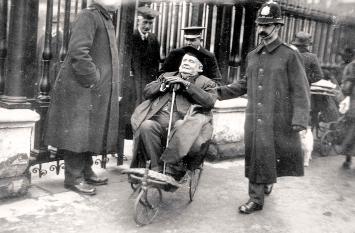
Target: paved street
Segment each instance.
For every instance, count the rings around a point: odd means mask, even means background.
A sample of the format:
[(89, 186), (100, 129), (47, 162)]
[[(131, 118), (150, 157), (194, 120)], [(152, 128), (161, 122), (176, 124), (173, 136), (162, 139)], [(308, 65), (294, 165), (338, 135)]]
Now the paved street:
[[(247, 181), (244, 177), (243, 159), (213, 163), (205, 163), (203, 175), (194, 201), (189, 204), (188, 189), (182, 188), (173, 193), (163, 192), (163, 205), (157, 217), (152, 224), (144, 227), (137, 227), (133, 219), (134, 207), (134, 199), (129, 197), (132, 192), (125, 175), (121, 174), (122, 167), (117, 167), (112, 157), (107, 169), (103, 170), (98, 166), (94, 167), (99, 173), (109, 176), (109, 185), (98, 187), (98, 194), (92, 197), (84, 196), (63, 189), (63, 170), (59, 176), (51, 172), (40, 179), (34, 173), (32, 177), (32, 186), (27, 196), (19, 198), (0, 201), (0, 232), (16, 232), (20, 233), (31, 232), (93, 232), (97, 233), (106, 232), (162, 232), (166, 233), (179, 232), (193, 233), (198, 232), (244, 232), (263, 233), (267, 232), (304, 233), (318, 232), (323, 233), (355, 233), (355, 169), (345, 171), (339, 168), (344, 159), (341, 155), (328, 157), (315, 157), (306, 171), (306, 176), (301, 178), (281, 178), (274, 188), (273, 193), (267, 198), (263, 211), (250, 215), (242, 215), (237, 212), (237, 207), (247, 200)], [(127, 167), (129, 162), (125, 162), (123, 167)]]

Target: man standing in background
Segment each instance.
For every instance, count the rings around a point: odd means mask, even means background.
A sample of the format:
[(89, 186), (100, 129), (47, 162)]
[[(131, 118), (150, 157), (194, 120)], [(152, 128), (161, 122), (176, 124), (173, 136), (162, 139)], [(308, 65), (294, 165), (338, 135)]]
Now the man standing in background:
[(153, 26), (154, 20), (159, 14), (159, 12), (155, 10), (145, 6), (137, 8), (138, 15), (137, 20), (137, 28), (133, 34), (133, 38), (131, 67), (132, 77), (134, 81), (135, 89), (135, 106), (139, 105), (143, 100), (143, 90), (146, 85), (147, 84), (155, 80), (158, 72), (160, 59), (160, 46), (158, 41), (156, 35), (151, 32)]

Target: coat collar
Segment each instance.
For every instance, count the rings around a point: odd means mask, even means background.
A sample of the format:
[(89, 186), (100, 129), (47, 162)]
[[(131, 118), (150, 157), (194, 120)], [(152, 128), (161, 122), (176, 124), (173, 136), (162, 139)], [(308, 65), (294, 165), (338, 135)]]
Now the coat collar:
[(100, 5), (96, 3), (94, 3), (90, 6), (96, 8), (107, 20), (110, 19), (111, 19), (111, 15), (109, 13), (105, 8)]
[(308, 47), (298, 47), (296, 46), (299, 52), (302, 53), (308, 52), (310, 51), (306, 48)]
[(272, 42), (271, 43), (266, 45), (264, 44), (263, 43), (258, 46), (256, 50), (257, 53), (260, 53), (263, 49), (264, 48), (270, 53), (271, 53), (283, 43), (278, 37), (277, 39), (276, 39)]

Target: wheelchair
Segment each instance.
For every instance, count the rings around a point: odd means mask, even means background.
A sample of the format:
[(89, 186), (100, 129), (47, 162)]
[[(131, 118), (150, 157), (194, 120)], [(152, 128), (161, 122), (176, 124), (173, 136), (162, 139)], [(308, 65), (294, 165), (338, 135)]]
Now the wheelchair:
[(157, 215), (163, 200), (163, 191), (170, 192), (174, 192), (180, 188), (188, 186), (189, 194), (189, 202), (193, 201), (203, 170), (203, 165), (205, 156), (208, 150), (209, 143), (208, 141), (199, 155), (188, 155), (184, 157), (180, 164), (185, 174), (178, 180), (174, 179), (172, 175), (163, 174), (149, 169), (151, 161), (147, 160), (145, 168), (132, 168), (121, 171), (128, 175), (128, 181), (133, 189), (134, 193), (138, 193), (134, 203), (134, 221), (140, 226), (146, 225), (151, 223)]

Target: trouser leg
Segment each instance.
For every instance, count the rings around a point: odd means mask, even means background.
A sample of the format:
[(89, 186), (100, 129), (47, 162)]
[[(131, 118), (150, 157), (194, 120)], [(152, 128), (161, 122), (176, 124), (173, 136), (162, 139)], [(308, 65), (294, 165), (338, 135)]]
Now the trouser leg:
[(256, 203), (262, 205), (264, 204), (264, 196), (265, 196), (264, 192), (264, 188), (265, 184), (260, 184), (249, 182), (249, 197), (251, 198), (248, 200)]
[(92, 155), (93, 157), (93, 153), (89, 152), (85, 153), (84, 152), (84, 156), (85, 164), (83, 174), (84, 172), (84, 178), (96, 177), (96, 175), (92, 169), (93, 162)]
[(160, 157), (162, 153), (163, 149), (162, 138), (164, 137), (164, 133), (165, 131), (158, 122), (151, 120), (145, 120), (140, 127), (140, 138), (141, 142), (142, 150), (146, 157), (151, 160), (151, 169), (156, 168), (161, 164)]
[(85, 154), (81, 153), (77, 153), (69, 151), (64, 151), (63, 158), (64, 156), (65, 172), (65, 178), (64, 183), (70, 185), (78, 184), (82, 181), (83, 181), (84, 176), (83, 172), (85, 167), (86, 160), (85, 162)]

